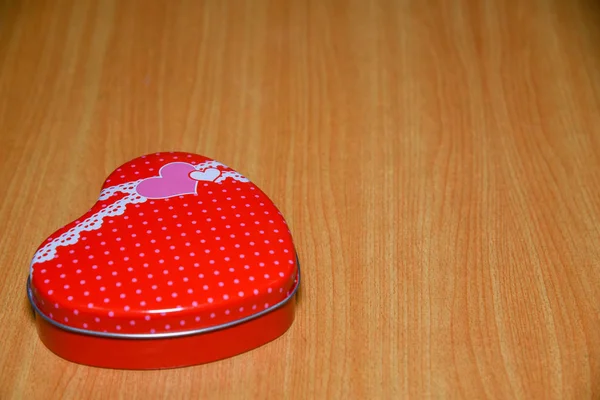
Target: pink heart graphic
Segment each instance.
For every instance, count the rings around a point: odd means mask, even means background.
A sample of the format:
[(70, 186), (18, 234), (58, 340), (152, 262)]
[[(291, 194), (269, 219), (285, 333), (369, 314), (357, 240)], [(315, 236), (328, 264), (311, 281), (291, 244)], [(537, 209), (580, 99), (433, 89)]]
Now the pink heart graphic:
[(181, 162), (175, 162), (163, 166), (159, 172), (159, 176), (145, 179), (137, 185), (136, 190), (138, 194), (147, 198), (156, 199), (167, 198), (187, 194), (195, 194), (197, 182), (189, 177), (190, 172), (195, 170), (194, 166), (190, 164)]

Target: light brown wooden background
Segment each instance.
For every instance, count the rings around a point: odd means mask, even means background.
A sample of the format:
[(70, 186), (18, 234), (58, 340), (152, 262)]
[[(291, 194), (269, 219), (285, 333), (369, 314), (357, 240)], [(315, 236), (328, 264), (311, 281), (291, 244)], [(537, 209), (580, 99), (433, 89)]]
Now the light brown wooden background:
[[(600, 5), (593, 0), (481, 1), (278, 1), (85, 1), (5, 1), (0, 2), (0, 365), (0, 399), (102, 398), (381, 399), (416, 398), (463, 399), (600, 399)], [(264, 189), (282, 209), (294, 232), (305, 274), (295, 325), (283, 338), (253, 352), (209, 365), (169, 371), (131, 372), (95, 369), (68, 363), (51, 354), (38, 340), (26, 302), (25, 281), (32, 252), (47, 235), (92, 206), (104, 177), (121, 163), (145, 153), (169, 150), (191, 151), (213, 157), (243, 172)]]

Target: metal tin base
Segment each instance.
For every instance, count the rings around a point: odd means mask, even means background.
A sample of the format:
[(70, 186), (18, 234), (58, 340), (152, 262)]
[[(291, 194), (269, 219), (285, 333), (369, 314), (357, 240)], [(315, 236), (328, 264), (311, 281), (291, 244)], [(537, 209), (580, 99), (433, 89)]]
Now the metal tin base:
[(277, 338), (286, 332), (294, 320), (296, 300), (294, 296), (282, 306), (262, 316), (237, 325), (215, 331), (188, 336), (154, 339), (125, 339), (93, 336), (64, 330), (50, 323), (36, 314), (36, 322), (38, 333), (43, 343), (53, 352), (62, 358), (77, 363), (92, 366), (117, 369), (133, 369), (142, 370), (176, 368), (207, 363), (234, 356), (259, 347)]

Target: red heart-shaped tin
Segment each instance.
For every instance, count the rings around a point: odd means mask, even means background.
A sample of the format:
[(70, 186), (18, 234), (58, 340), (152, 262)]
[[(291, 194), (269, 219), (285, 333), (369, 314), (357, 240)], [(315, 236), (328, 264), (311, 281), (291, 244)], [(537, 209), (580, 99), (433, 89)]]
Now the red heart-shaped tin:
[(283, 334), (294, 321), (294, 297), (299, 284), (299, 266), (291, 234), (282, 215), (267, 195), (242, 175), (221, 163), (199, 155), (176, 152), (142, 156), (119, 167), (106, 179), (97, 202), (86, 214), (55, 232), (39, 247), (32, 260), (28, 285), (28, 295), (35, 311), (39, 335), (46, 346), (61, 357), (78, 363), (112, 368), (143, 369), (166, 368), (204, 363), (232, 356), (259, 346)]

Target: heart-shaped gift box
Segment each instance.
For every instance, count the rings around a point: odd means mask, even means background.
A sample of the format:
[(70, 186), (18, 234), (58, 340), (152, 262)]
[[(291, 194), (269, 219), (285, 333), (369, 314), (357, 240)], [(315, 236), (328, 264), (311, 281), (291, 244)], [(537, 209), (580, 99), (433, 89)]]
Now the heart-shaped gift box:
[(299, 265), (291, 234), (281, 213), (264, 192), (242, 175), (217, 161), (195, 154), (176, 152), (146, 155), (133, 160), (116, 169), (105, 181), (96, 204), (81, 217), (58, 230), (40, 245), (32, 260), (28, 285), (28, 296), (37, 316), (38, 333), (46, 346), (61, 357), (79, 363), (104, 367), (134, 369), (166, 368), (204, 363), (239, 354), (271, 341), (284, 333), (293, 323), (295, 308), (295, 294), (299, 285)]

